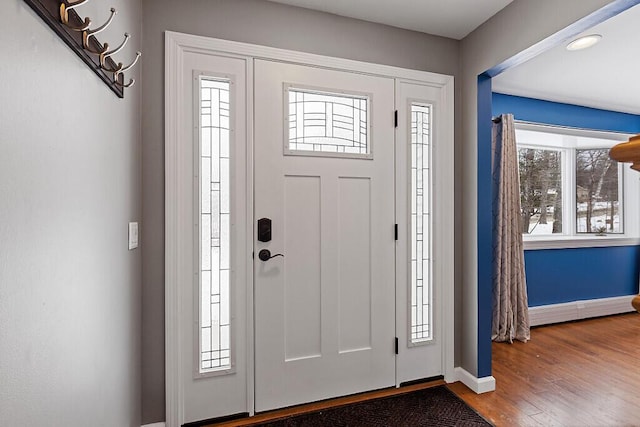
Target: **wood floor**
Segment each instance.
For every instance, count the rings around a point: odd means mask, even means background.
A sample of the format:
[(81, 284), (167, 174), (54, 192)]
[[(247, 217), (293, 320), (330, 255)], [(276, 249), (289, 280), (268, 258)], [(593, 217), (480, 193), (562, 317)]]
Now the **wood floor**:
[(493, 343), (493, 375), (496, 379), (497, 391), (477, 396), (459, 382), (449, 387), (486, 418), (498, 426), (640, 426), (640, 314), (629, 314), (533, 328), (529, 343)]
[[(534, 426), (640, 426), (640, 313), (628, 314), (534, 328), (529, 343), (493, 343), (493, 375), (496, 379), (497, 391), (477, 395), (460, 383), (449, 384), (449, 388), (487, 419), (499, 427)], [(216, 424), (227, 427), (247, 426), (257, 422), (275, 419), (297, 414), (442, 384), (442, 380), (429, 384), (422, 384), (399, 389), (389, 389), (274, 411), (251, 418)]]
[(306, 404), (288, 408), (272, 411), (257, 415), (253, 417), (219, 423), (211, 425), (210, 427), (241, 427), (254, 425), (255, 423), (285, 418), (289, 416), (322, 410), (365, 401), (373, 399), (397, 395), (436, 386), (445, 384), (443, 380), (437, 380), (426, 383), (422, 383), (399, 388), (391, 388), (358, 394), (344, 397)]

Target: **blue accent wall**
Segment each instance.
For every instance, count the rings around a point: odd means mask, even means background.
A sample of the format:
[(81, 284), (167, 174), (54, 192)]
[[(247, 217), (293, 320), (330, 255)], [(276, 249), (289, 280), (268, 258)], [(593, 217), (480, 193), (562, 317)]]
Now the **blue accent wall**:
[(492, 107), (493, 115), (497, 116), (501, 114), (512, 113), (516, 120), (545, 124), (599, 130), (625, 132), (635, 134), (640, 132), (640, 116), (636, 115), (567, 104), (509, 95), (493, 93), (492, 98)]
[[(535, 306), (634, 294), (638, 292), (638, 281), (640, 257), (640, 246), (623, 246), (621, 247), (538, 250), (525, 251), (525, 264), (528, 290), (529, 306)], [(492, 110), (494, 116), (506, 113), (513, 113), (516, 120), (580, 128), (633, 133), (640, 133), (640, 116), (573, 105), (495, 93), (492, 96)]]
[(638, 290), (638, 265), (640, 258), (640, 246), (623, 246), (621, 247), (598, 248), (555, 249), (551, 250), (531, 250), (525, 252), (525, 265), (528, 289), (529, 306), (535, 306), (568, 302), (572, 301), (611, 297), (636, 294)]
[[(478, 155), (477, 177), (478, 183), (477, 216), (479, 225), (477, 230), (478, 246), (478, 269), (477, 273), (478, 281), (478, 378), (490, 376), (492, 371), (491, 362), (491, 348), (493, 277), (493, 207), (491, 159), (492, 127), (478, 126)], [(488, 75), (479, 75), (478, 80), (478, 103), (477, 107), (478, 123), (491, 123), (492, 107), (492, 81)], [(483, 183), (488, 183), (487, 187), (483, 187)]]

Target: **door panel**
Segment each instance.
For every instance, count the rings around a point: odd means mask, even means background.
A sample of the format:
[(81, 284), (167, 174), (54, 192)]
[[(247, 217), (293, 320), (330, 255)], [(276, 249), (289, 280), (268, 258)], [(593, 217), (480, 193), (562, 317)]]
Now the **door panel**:
[[(370, 350), (372, 329), (371, 320), (371, 298), (372, 294), (371, 267), (371, 252), (365, 249), (371, 248), (371, 180), (367, 178), (348, 178), (342, 177), (338, 179), (339, 185), (338, 213), (339, 223), (338, 243), (339, 277), (338, 283), (339, 287), (340, 314), (339, 335), (340, 339), (339, 348), (340, 353), (355, 351)], [(351, 254), (347, 258), (344, 254)]]
[(289, 361), (300, 359), (317, 357), (321, 356), (321, 262), (320, 239), (321, 224), (320, 211), (320, 177), (285, 176), (285, 195), (284, 220), (286, 224), (285, 247), (287, 270), (284, 277), (285, 325), (285, 360)]
[[(304, 66), (255, 60), (255, 216), (272, 218), (273, 224), (272, 241), (256, 243), (256, 253), (263, 249), (285, 254), (267, 261), (255, 260), (256, 411), (260, 411), (395, 385), (394, 325), (395, 321), (394, 256), (394, 133), (393, 126), (394, 80), (390, 79)], [(318, 131), (344, 136), (346, 128), (356, 141), (346, 148), (317, 143)], [(287, 87), (310, 88), (312, 104), (290, 104), (291, 99), (302, 99), (299, 94), (288, 95)], [(321, 150), (302, 153), (291, 150), (288, 141), (305, 133), (311, 136), (299, 146)], [(354, 98), (346, 108), (342, 98), (332, 105), (328, 91)], [(344, 124), (346, 109), (354, 112), (351, 124)], [(369, 148), (353, 148), (365, 140)], [(322, 126), (304, 128), (309, 123)]]

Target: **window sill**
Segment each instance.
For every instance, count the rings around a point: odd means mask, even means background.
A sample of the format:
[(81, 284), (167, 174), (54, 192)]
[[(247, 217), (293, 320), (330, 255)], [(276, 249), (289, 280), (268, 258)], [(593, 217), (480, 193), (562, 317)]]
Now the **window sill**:
[(550, 238), (546, 236), (537, 238), (524, 238), (524, 250), (560, 249), (581, 248), (608, 247), (640, 245), (640, 238), (624, 236), (612, 236), (608, 235), (602, 236), (593, 236), (561, 236)]

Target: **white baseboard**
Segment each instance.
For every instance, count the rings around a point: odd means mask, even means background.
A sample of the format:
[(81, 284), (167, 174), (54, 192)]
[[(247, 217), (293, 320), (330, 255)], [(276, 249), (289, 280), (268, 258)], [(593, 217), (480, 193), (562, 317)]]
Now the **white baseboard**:
[(165, 422), (156, 422), (158, 423), (148, 424), (147, 424), (140, 427), (166, 427)]
[(625, 313), (635, 311), (631, 305), (631, 301), (635, 295), (578, 301), (566, 303), (547, 305), (529, 308), (529, 318), (531, 326), (535, 326), (569, 321), (609, 315)]
[(471, 374), (467, 371), (460, 367), (456, 367), (454, 371), (456, 379), (466, 385), (470, 389), (476, 393), (480, 394), (496, 390), (496, 382), (493, 376), (478, 378)]

